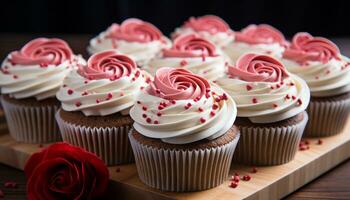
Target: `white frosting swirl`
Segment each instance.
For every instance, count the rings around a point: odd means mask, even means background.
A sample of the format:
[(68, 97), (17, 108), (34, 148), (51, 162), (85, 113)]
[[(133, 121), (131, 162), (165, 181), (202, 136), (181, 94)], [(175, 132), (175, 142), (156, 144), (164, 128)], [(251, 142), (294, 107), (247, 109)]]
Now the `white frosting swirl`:
[(266, 44), (250, 44), (242, 42), (234, 42), (224, 47), (223, 50), (231, 60), (231, 63), (235, 63), (241, 55), (248, 53), (264, 54), (272, 56), (276, 58), (281, 58), (285, 49), (285, 48), (278, 43)]
[[(171, 101), (158, 97), (150, 95), (146, 92), (141, 92), (137, 99), (138, 103), (130, 110), (130, 115), (135, 122), (133, 127), (140, 133), (148, 137), (161, 139), (163, 142), (175, 144), (184, 144), (206, 139), (214, 139), (226, 133), (232, 126), (235, 120), (237, 112), (235, 103), (228, 95), (226, 100), (222, 100), (218, 103), (216, 99), (225, 92), (219, 87), (213, 84), (212, 83), (211, 89), (216, 95), (211, 94), (208, 98), (204, 96), (197, 101), (193, 100), (177, 100), (175, 103)], [(163, 109), (159, 110), (158, 107), (163, 101), (168, 105)], [(147, 122), (148, 117), (151, 121), (151, 123)], [(190, 103), (191, 107), (186, 108)]]
[(63, 83), (63, 85), (57, 93), (57, 97), (62, 103), (62, 108), (67, 111), (79, 111), (83, 112), (85, 116), (103, 116), (119, 112), (124, 115), (127, 115), (130, 107), (134, 104), (135, 98), (141, 90), (147, 85), (147, 76), (140, 70), (134, 70), (130, 76), (124, 76), (116, 80), (104, 79), (99, 79), (89, 80), (79, 74), (78, 70), (74, 70), (68, 74)]
[(280, 121), (294, 116), (304, 111), (308, 105), (310, 98), (310, 94), (308, 86), (302, 79), (297, 76), (291, 74), (280, 83), (276, 82), (249, 82), (226, 76), (218, 80), (217, 79), (217, 84), (223, 88), (234, 100), (237, 104), (238, 114), (239, 117), (247, 117), (254, 123), (268, 123)]
[(283, 59), (282, 61), (288, 70), (293, 73), (298, 75), (306, 81), (310, 89), (312, 96), (319, 97), (332, 96), (350, 92), (350, 60), (343, 56), (341, 60), (338, 60), (334, 58), (325, 63), (318, 61), (310, 61), (306, 64), (302, 65), (294, 61), (287, 59)]
[(107, 37), (109, 34), (111, 27), (105, 31), (101, 33), (96, 37), (91, 40), (89, 45), (87, 49), (90, 54), (93, 54), (107, 50), (115, 49), (120, 53), (127, 55), (133, 59), (139, 66), (143, 66), (152, 58), (164, 48), (169, 48), (171, 45), (171, 41), (167, 38), (163, 36), (161, 42), (160, 40), (156, 40), (144, 43), (138, 42), (134, 42), (123, 40), (112, 39), (111, 37)]
[(85, 64), (85, 60), (80, 56), (75, 56), (75, 59), (72, 61), (67, 60), (58, 65), (52, 64), (48, 64), (43, 66), (38, 64), (32, 64), (28, 65), (16, 64), (10, 62), (11, 58), (11, 53), (3, 62), (1, 67), (2, 71), (0, 74), (0, 85), (2, 94), (8, 94), (12, 97), (16, 99), (20, 99), (33, 97), (39, 100), (55, 97), (56, 92), (58, 91), (63, 81), (65, 76), (74, 68), (81, 64)]

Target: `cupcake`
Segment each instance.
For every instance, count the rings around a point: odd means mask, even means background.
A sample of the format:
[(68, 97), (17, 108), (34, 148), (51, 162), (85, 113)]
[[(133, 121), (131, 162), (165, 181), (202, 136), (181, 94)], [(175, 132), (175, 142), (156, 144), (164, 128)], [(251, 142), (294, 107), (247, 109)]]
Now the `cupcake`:
[(291, 45), (286, 50), (284, 54), (283, 61), (289, 71), (298, 75), (306, 81), (311, 91), (311, 99), (310, 104), (307, 110), (310, 119), (305, 131), (304, 136), (309, 137), (317, 137), (330, 136), (341, 132), (345, 126), (350, 112), (350, 61), (347, 57), (342, 56), (337, 46), (328, 39), (320, 37), (314, 37), (307, 33), (297, 33), (293, 38)]
[(241, 137), (234, 157), (234, 161), (241, 164), (264, 165), (274, 165), (286, 163), (291, 160), (295, 155), (305, 127), (308, 119), (308, 116), (305, 110), (309, 102), (310, 94), (307, 84), (299, 77), (288, 72), (281, 62), (270, 56), (250, 53), (240, 57), (234, 66), (229, 66), (227, 73), (223, 78), (217, 80), (217, 84), (223, 88), (234, 100), (237, 104), (238, 116), (235, 123), (239, 128), (241, 132)]
[(113, 24), (105, 31), (101, 33), (96, 37), (91, 40), (87, 50), (91, 54), (107, 50), (115, 49), (120, 53), (128, 55), (131, 58), (140, 66), (142, 66), (148, 62), (152, 58), (162, 49), (170, 46), (171, 44), (170, 40), (163, 35), (160, 30), (150, 23), (138, 19), (133, 18), (125, 20), (122, 24)]
[(185, 192), (203, 190), (217, 186), (227, 179), (232, 157), (239, 138), (239, 131), (233, 124), (236, 117), (236, 109), (235, 102), (219, 87), (210, 83), (205, 79), (184, 69), (162, 68), (157, 71), (153, 82), (137, 97), (137, 103), (129, 112), (134, 121), (134, 130), (130, 132), (129, 136), (134, 153), (138, 173), (142, 182), (151, 187), (165, 191)]
[(55, 95), (61, 85), (64, 78), (68, 73), (80, 63), (86, 62), (81, 57), (74, 55), (71, 49), (65, 41), (58, 39), (39, 38), (31, 41), (21, 48), (20, 50), (11, 52), (3, 62), (1, 67), (0, 78), (0, 84), (2, 96), (1, 100), (8, 124), (10, 134), (16, 141), (28, 143), (47, 143), (61, 140), (60, 134), (54, 118), (55, 113), (60, 105), (59, 101), (55, 98)]
[(235, 32), (235, 41), (228, 45), (224, 48), (224, 52), (229, 56), (233, 64), (235, 63), (240, 56), (246, 53), (250, 53), (265, 54), (273, 56), (277, 58), (281, 58), (287, 44), (286, 40), (282, 33), (273, 27), (265, 24), (257, 25), (252, 24), (238, 32)]
[(171, 48), (163, 49), (161, 53), (153, 59), (145, 66), (145, 70), (154, 75), (158, 69), (165, 66), (173, 68), (183, 68), (188, 70), (194, 73), (204, 77), (209, 80), (215, 80), (223, 75), (225, 70), (226, 61), (225, 57), (221, 51), (214, 44), (202, 37), (197, 34), (188, 34), (186, 35), (182, 35), (178, 37), (173, 41), (173, 45)]
[(221, 47), (225, 46), (234, 41), (235, 36), (233, 31), (231, 30), (229, 26), (224, 20), (217, 16), (211, 15), (207, 15), (199, 17), (195, 18), (196, 17), (192, 17), (187, 21), (185, 22), (182, 27), (176, 29), (172, 35), (173, 39), (183, 34), (196, 33), (208, 40), (210, 41), (219, 47)]
[(134, 105), (136, 95), (146, 86), (148, 80), (143, 71), (137, 68), (136, 64), (132, 59), (113, 50), (109, 50), (95, 54), (89, 58), (86, 65), (81, 66), (68, 74), (57, 94), (57, 98), (62, 104), (62, 108), (56, 113), (56, 118), (64, 141), (83, 148), (98, 155), (108, 165), (113, 165), (133, 162), (133, 157), (130, 143), (128, 140), (128, 132), (132, 127), (133, 121), (129, 115), (129, 108)]

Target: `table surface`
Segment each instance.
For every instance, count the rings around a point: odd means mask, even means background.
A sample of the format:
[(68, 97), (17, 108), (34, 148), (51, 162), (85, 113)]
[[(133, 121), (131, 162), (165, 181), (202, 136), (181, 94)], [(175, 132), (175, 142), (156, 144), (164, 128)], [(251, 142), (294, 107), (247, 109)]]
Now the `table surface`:
[[(350, 159), (349, 159), (330, 171), (288, 196), (286, 199), (350, 199)], [(64, 35), (60, 34), (56, 35), (50, 35), (46, 34), (42, 35), (26, 34), (0, 34), (0, 59), (3, 60), (8, 53), (19, 48), (28, 41), (34, 38), (43, 36), (48, 37), (58, 37), (67, 41), (70, 45), (75, 53), (81, 54), (87, 59), (86, 47), (92, 35)], [(26, 194), (25, 189), (25, 177), (23, 171), (18, 170), (0, 163), (0, 189), (5, 193), (5, 199), (14, 200), (25, 199)], [(343, 54), (350, 57), (350, 38), (337, 38), (332, 40), (340, 47)], [(3, 186), (6, 181), (13, 181), (17, 183), (18, 187), (14, 189), (8, 189)], [(115, 195), (113, 199), (118, 199)]]

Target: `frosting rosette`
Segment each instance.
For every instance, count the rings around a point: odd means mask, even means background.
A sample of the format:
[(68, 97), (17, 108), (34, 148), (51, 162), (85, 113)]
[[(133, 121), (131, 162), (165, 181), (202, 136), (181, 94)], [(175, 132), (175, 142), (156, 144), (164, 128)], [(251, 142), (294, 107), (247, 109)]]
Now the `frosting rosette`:
[(278, 58), (282, 57), (283, 51), (284, 53), (285, 48), (288, 44), (283, 34), (275, 28), (269, 25), (265, 24), (258, 25), (252, 24), (238, 32), (235, 33), (236, 37), (234, 42), (229, 45), (225, 47), (225, 53), (232, 59), (233, 63), (242, 55), (246, 53), (252, 53), (265, 54), (273, 56)]
[(214, 139), (226, 133), (232, 126), (236, 117), (236, 109), (235, 102), (219, 87), (214, 84), (210, 84), (207, 80), (184, 69), (164, 68), (160, 68), (157, 72), (153, 81), (146, 90), (142, 91), (137, 98), (137, 103), (130, 111), (130, 116), (135, 120), (134, 128), (141, 134), (147, 137), (161, 139), (163, 142), (175, 144), (184, 144), (206, 139)]
[(319, 37), (314, 37), (310, 34), (301, 32), (296, 34), (293, 38), (291, 45), (285, 51), (283, 56), (287, 59), (293, 60), (301, 64), (311, 61), (318, 61), (322, 63), (326, 63), (332, 59), (336, 59), (340, 60), (341, 56), (340, 57), (340, 52), (338, 48), (334, 43), (329, 40), (325, 38)]
[(74, 55), (68, 44), (63, 40), (55, 38), (51, 39), (47, 38), (38, 38), (29, 42), (17, 51), (11, 52), (3, 62), (1, 66), (0, 81), (1, 92), (4, 94), (9, 94), (12, 98), (20, 99), (33, 97), (39, 100), (54, 97), (64, 78), (71, 70), (80, 64), (84, 64), (85, 62), (82, 57)]
[(214, 44), (197, 34), (188, 34), (177, 37), (174, 41), (172, 47), (167, 49), (163, 49), (162, 53), (153, 59), (145, 66), (145, 70), (149, 71), (151, 74), (155, 74), (158, 69), (162, 67), (183, 68), (189, 70), (194, 73), (202, 76), (210, 80), (214, 80), (218, 78), (224, 74), (226, 58), (220, 50)]
[(164, 48), (170, 47), (171, 43), (170, 40), (163, 35), (160, 30), (150, 23), (135, 18), (131, 18), (126, 20), (120, 25), (115, 23), (111, 25), (108, 29), (100, 34), (96, 37), (91, 40), (88, 49), (91, 55), (92, 54), (106, 50), (114, 49), (123, 54), (130, 56), (137, 64), (142, 66), (148, 62), (148, 60), (152, 58)]
[(296, 74), (305, 80), (310, 88), (311, 95), (317, 97), (332, 96), (342, 94), (350, 91), (350, 60), (346, 57), (341, 55), (337, 46), (328, 39), (320, 37), (314, 37), (307, 33), (298, 33), (294, 36), (291, 44), (284, 54), (284, 58), (282, 61), (290, 72)]
[(251, 54), (246, 54), (239, 59), (234, 67), (228, 67), (228, 74), (233, 77), (237, 77), (242, 80), (250, 82), (280, 82), (289, 76), (287, 72), (282, 63), (275, 59), (269, 56), (263, 55), (254, 54), (250, 53)]
[(127, 115), (130, 107), (134, 104), (136, 95), (147, 85), (147, 82), (151, 81), (149, 75), (136, 67), (136, 63), (130, 58), (125, 55), (120, 54), (113, 50), (109, 50), (95, 54), (89, 58), (86, 65), (82, 65), (77, 69), (68, 74), (64, 81), (62, 86), (56, 96), (61, 101), (63, 109), (67, 111), (81, 111), (86, 116), (104, 116), (119, 112), (124, 115)]
[(182, 27), (176, 29), (172, 35), (173, 39), (183, 34), (196, 33), (207, 39), (217, 45), (221, 47), (226, 45), (234, 40), (235, 36), (234, 37), (234, 32), (231, 30), (229, 26), (224, 20), (217, 16), (211, 15), (207, 15), (199, 17), (195, 18), (196, 17), (192, 17), (187, 21), (186, 21)]
[(223, 88), (234, 100), (237, 104), (238, 114), (239, 117), (248, 117), (253, 123), (268, 123), (280, 121), (294, 116), (304, 111), (307, 107), (310, 100), (310, 92), (306, 83), (300, 78), (287, 72), (283, 64), (271, 56), (255, 54), (246, 54), (239, 58), (239, 59), (234, 66), (229, 66), (227, 75), (222, 78), (217, 80), (217, 84)]

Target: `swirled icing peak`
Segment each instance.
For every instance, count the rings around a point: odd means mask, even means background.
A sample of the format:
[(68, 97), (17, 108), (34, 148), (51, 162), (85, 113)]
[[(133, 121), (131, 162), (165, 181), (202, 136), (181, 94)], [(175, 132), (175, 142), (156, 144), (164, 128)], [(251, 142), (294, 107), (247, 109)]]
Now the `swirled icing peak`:
[(168, 68), (160, 68), (156, 73), (153, 84), (151, 83), (148, 91), (150, 95), (156, 96), (164, 99), (171, 100), (189, 100), (193, 99), (200, 98), (206, 94), (210, 90), (210, 86), (208, 81), (200, 76), (196, 75), (189, 71), (184, 69)]
[(191, 28), (196, 31), (204, 31), (208, 32), (212, 34), (215, 34), (219, 32), (225, 32), (230, 31), (230, 27), (229, 26), (224, 20), (217, 16), (211, 15), (205, 15), (205, 16), (194, 18), (196, 17), (192, 17), (187, 21), (185, 22), (184, 27), (188, 27)]
[(249, 53), (240, 57), (237, 61), (235, 66), (228, 67), (228, 74), (233, 77), (236, 77), (242, 80), (250, 82), (280, 82), (285, 78), (289, 76), (283, 64), (277, 60), (270, 56), (251, 53)]
[(293, 60), (301, 64), (304, 64), (309, 61), (319, 61), (323, 63), (327, 63), (329, 61), (333, 58), (340, 60), (340, 52), (338, 47), (334, 43), (327, 39), (322, 37), (314, 37), (309, 34), (304, 32), (300, 32), (295, 35), (292, 40), (292, 44), (286, 50), (284, 53), (284, 58), (288, 59)]
[(116, 80), (120, 78), (125, 76), (129, 76), (134, 69), (136, 69), (136, 63), (130, 58), (124, 55), (120, 54), (113, 50), (107, 50), (109, 51), (104, 51), (100, 53), (95, 54), (89, 58), (86, 66), (79, 66), (78, 73), (82, 76), (91, 80), (104, 79), (111, 79)]
[(216, 52), (216, 48), (214, 44), (196, 34), (188, 34), (186, 35), (180, 36), (175, 39), (173, 45), (170, 49), (164, 49), (163, 52), (163, 56), (166, 57), (204, 57), (208, 56), (210, 57), (217, 56)]
[(15, 64), (26, 65), (34, 65), (38, 64), (43, 65), (50, 65), (48, 64), (58, 65), (67, 60), (73, 60), (73, 53), (72, 51), (66, 42), (60, 39), (54, 38), (51, 39), (47, 38), (38, 38), (29, 42), (18, 51), (11, 52), (11, 62)]
[(163, 35), (160, 30), (150, 23), (135, 18), (131, 18), (124, 21), (121, 25), (115, 24), (112, 25), (110, 29), (109, 36), (110, 37), (116, 39), (125, 40), (130, 42), (134, 42), (145, 43), (157, 40), (161, 40), (163, 36)]
[(236, 41), (251, 44), (268, 44), (277, 43), (281, 45), (286, 45), (287, 43), (284, 36), (283, 35), (280, 31), (273, 27), (269, 25), (265, 24), (258, 25), (252, 24), (238, 32), (235, 33), (236, 37)]

